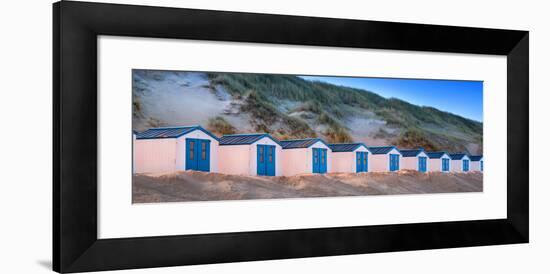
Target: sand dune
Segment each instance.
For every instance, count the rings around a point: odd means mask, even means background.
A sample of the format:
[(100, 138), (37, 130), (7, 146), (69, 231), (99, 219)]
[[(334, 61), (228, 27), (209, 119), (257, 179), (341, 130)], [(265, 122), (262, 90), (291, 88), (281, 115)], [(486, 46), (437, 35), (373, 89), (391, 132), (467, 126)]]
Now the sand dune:
[(403, 194), (441, 193), (464, 192), (482, 192), (483, 178), (482, 173), (419, 173), (415, 171), (402, 171), (395, 173), (338, 174), (318, 175), (304, 175), (288, 177), (271, 177), (241, 176), (190, 171), (172, 173), (133, 175), (133, 203), (173, 202), (192, 201), (257, 199), (282, 198), (319, 197), (350, 196)]

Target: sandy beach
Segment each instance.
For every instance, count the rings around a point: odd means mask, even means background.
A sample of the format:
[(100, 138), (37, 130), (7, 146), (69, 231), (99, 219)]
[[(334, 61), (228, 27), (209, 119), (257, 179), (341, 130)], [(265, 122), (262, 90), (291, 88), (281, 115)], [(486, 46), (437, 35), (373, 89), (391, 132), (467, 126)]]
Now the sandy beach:
[(483, 174), (478, 172), (464, 173), (442, 173), (438, 172), (422, 173), (407, 170), (390, 173), (372, 173), (350, 174), (338, 173), (319, 175), (309, 175), (271, 177), (243, 176), (191, 171), (184, 171), (172, 173), (142, 174), (133, 176), (132, 197), (133, 203), (147, 203), (197, 201), (257, 199), (321, 197), (381, 195), (440, 193), (469, 192), (478, 192), (483, 191)]

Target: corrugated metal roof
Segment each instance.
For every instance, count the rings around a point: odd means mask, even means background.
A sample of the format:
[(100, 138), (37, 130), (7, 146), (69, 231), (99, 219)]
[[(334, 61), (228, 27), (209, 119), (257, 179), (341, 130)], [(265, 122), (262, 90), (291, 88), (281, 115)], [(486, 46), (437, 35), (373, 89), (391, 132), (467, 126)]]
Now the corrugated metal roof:
[(473, 155), (469, 156), (469, 157), (471, 161), (476, 161), (476, 162), (481, 160), (483, 157), (482, 155)]
[(239, 134), (225, 135), (220, 138), (220, 145), (237, 145), (252, 144), (257, 141), (265, 137), (269, 138), (275, 142), (279, 144), (279, 141), (270, 136), (269, 134), (265, 133), (259, 133), (255, 134)]
[(445, 152), (441, 152), (443, 151), (439, 152), (426, 152), (426, 153), (430, 159), (438, 159), (443, 157), (443, 155), (449, 155)]
[(402, 156), (405, 157), (415, 157), (419, 155), (419, 154), (425, 150), (421, 149), (411, 149), (409, 150), (399, 150)]
[(136, 139), (152, 139), (173, 138), (177, 138), (184, 135), (196, 130), (200, 130), (217, 140), (219, 139), (214, 135), (200, 126), (186, 126), (182, 127), (174, 127), (152, 128), (145, 131), (136, 133)]
[(280, 143), (283, 149), (303, 148), (307, 148), (316, 143), (319, 142), (319, 141), (328, 146), (324, 141), (318, 138), (310, 138), (308, 139), (290, 140), (280, 141)]
[(332, 152), (352, 152), (354, 151), (361, 146), (365, 146), (366, 147), (363, 143), (340, 143), (338, 144), (329, 144), (330, 149), (331, 147)]
[(373, 154), (386, 154), (390, 152), (391, 150), (396, 149), (398, 149), (394, 146), (382, 146), (378, 147), (368, 147), (368, 150)]
[(456, 153), (452, 154), (449, 154), (449, 157), (453, 160), (461, 160), (465, 156), (469, 158), (465, 153)]

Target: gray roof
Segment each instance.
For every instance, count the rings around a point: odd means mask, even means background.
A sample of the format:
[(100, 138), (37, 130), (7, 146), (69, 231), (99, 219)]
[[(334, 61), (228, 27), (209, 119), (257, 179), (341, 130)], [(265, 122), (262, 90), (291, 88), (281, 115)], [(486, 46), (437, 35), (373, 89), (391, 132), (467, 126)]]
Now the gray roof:
[(424, 151), (424, 150), (420, 148), (421, 149), (415, 149), (403, 150), (399, 150), (403, 157), (415, 157), (419, 155), (420, 153)]
[(439, 152), (426, 152), (426, 153), (430, 159), (439, 159), (443, 157), (445, 155), (449, 155), (445, 152), (441, 151)]
[(322, 142), (324, 144), (328, 147), (328, 146), (322, 139), (316, 138), (311, 138), (307, 139), (291, 140), (280, 141), (280, 143), (283, 149), (303, 148), (307, 148), (318, 142)]
[(398, 149), (394, 146), (380, 146), (378, 147), (368, 147), (368, 150), (373, 154), (386, 154), (390, 152), (391, 150), (396, 149), (396, 150)]
[(450, 158), (453, 160), (461, 160), (465, 156), (469, 158), (465, 153), (456, 153), (452, 154), (449, 154)]
[(473, 155), (469, 156), (469, 157), (471, 161), (476, 161), (476, 162), (481, 160), (483, 157), (483, 155)]
[(152, 128), (145, 131), (136, 133), (136, 139), (154, 139), (173, 138), (177, 138), (187, 134), (196, 130), (200, 130), (217, 140), (219, 139), (214, 135), (200, 126), (185, 126), (181, 127), (170, 127)]
[(252, 144), (257, 141), (261, 139), (266, 137), (269, 138), (275, 142), (279, 144), (279, 141), (270, 136), (269, 134), (265, 133), (257, 133), (255, 134), (239, 134), (225, 135), (220, 138), (220, 145), (237, 145)]
[(340, 143), (336, 144), (329, 144), (330, 149), (331, 147), (332, 152), (352, 152), (354, 151), (361, 146), (364, 146), (366, 149), (366, 146), (362, 143)]

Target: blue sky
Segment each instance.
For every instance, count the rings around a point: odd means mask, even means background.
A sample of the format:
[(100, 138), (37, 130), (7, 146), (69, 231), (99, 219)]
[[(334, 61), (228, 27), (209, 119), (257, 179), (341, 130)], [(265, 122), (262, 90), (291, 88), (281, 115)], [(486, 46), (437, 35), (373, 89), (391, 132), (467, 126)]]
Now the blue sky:
[(416, 105), (434, 107), (440, 110), (449, 112), (474, 120), (479, 121), (483, 121), (483, 82), (479, 81), (434, 80), (416, 79), (380, 78), (309, 76), (299, 76), (304, 79), (321, 81), (337, 85), (352, 87), (368, 90), (387, 98), (394, 97)]

